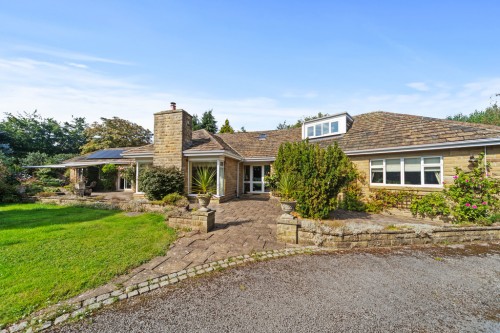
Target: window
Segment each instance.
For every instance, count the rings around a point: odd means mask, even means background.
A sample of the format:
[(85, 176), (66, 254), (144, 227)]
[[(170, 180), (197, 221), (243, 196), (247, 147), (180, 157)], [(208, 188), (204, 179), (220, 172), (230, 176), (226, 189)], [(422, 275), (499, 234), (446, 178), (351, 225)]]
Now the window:
[(271, 168), (270, 164), (266, 164), (262, 165), (244, 165), (244, 193), (259, 193), (268, 192), (271, 190), (268, 186), (265, 181), (265, 177), (270, 175)]
[(378, 185), (390, 185), (423, 186), (441, 186), (442, 182), (442, 157), (413, 157), (411, 158), (378, 159), (370, 161), (370, 183)]
[(317, 137), (324, 136), (326, 135), (339, 133), (339, 122), (337, 121), (329, 122), (331, 121), (327, 121), (312, 125), (311, 126), (307, 126), (306, 129), (307, 137)]
[(419, 158), (408, 158), (404, 159), (404, 174), (405, 184), (408, 185), (421, 185), (421, 159)]
[(331, 133), (337, 133), (339, 131), (338, 126), (339, 128), (338, 123), (338, 121), (334, 121), (336, 122), (332, 122), (331, 125)]
[(321, 136), (322, 134), (321, 130), (322, 128), (321, 124), (317, 124), (316, 126), (315, 124), (315, 136)]
[(190, 194), (195, 194), (200, 193), (200, 189), (196, 185), (196, 178), (198, 177), (198, 173), (206, 168), (213, 176), (213, 182), (212, 186), (209, 190), (210, 192), (219, 196), (224, 196), (225, 192), (225, 178), (224, 161), (218, 160), (213, 161), (189, 161), (190, 166), (189, 191)]
[(383, 174), (383, 160), (372, 160), (371, 163), (371, 183), (382, 184), (384, 183)]

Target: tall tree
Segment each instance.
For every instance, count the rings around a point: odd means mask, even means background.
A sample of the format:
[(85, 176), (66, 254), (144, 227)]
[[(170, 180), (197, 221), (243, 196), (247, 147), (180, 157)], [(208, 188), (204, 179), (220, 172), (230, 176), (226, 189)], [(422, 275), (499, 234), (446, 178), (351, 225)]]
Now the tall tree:
[(234, 133), (234, 129), (231, 126), (228, 119), (226, 119), (223, 125), (224, 126), (221, 126), (219, 134), (220, 133)]
[(71, 122), (65, 122), (61, 124), (52, 118), (43, 118), (36, 110), (31, 113), (26, 112), (15, 115), (11, 113), (6, 113), (6, 118), (0, 122), (0, 145), (3, 151), (11, 153), (16, 158), (20, 158), (25, 156), (30, 152), (38, 151), (51, 155), (63, 153), (77, 153), (80, 146), (86, 141), (84, 131), (87, 125), (84, 118), (77, 117), (73, 118)]
[(101, 149), (123, 147), (132, 147), (144, 145), (151, 143), (152, 135), (151, 131), (135, 123), (116, 117), (111, 118), (101, 118), (101, 123), (95, 122), (84, 131), (88, 141), (81, 148), (82, 153), (87, 153)]
[(202, 116), (200, 123), (200, 128), (212, 133), (216, 133), (218, 128), (217, 127), (217, 122), (214, 117), (212, 113), (214, 109), (210, 109), (210, 110), (205, 111)]
[(447, 119), (465, 122), (480, 123), (500, 126), (500, 107), (496, 103), (492, 105), (481, 111), (480, 110), (476, 110), (469, 115), (465, 115), (461, 113), (457, 114), (453, 116), (448, 116)]
[(197, 130), (201, 129), (201, 122), (198, 116), (199, 115), (194, 114), (192, 117), (192, 126), (193, 130)]

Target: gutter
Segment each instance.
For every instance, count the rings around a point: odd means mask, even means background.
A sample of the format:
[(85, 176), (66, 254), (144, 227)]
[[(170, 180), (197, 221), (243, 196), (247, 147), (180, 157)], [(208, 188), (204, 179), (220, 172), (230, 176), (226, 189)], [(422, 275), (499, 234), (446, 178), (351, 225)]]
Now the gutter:
[(345, 151), (345, 154), (349, 156), (368, 155), (379, 153), (393, 153), (408, 152), (430, 150), (448, 149), (455, 148), (483, 147), (500, 145), (500, 137), (498, 138), (490, 138), (484, 139), (472, 140), (449, 142), (434, 144), (416, 145), (412, 146), (394, 147), (371, 149), (361, 150), (357, 150)]

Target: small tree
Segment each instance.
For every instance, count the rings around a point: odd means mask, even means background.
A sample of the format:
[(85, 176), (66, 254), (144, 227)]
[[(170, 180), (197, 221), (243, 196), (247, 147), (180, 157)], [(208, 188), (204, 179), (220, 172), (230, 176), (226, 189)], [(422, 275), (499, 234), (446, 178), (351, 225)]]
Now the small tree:
[(316, 144), (311, 144), (306, 141), (293, 143), (285, 143), (280, 146), (274, 165), (274, 171), (277, 176), (279, 185), (280, 179), (283, 175), (290, 174), (294, 176), (300, 186), (300, 191), (294, 192), (297, 202), (297, 212), (304, 217), (321, 218), (327, 218), (331, 210), (335, 209), (337, 196), (343, 187), (356, 178), (357, 174), (356, 170), (349, 159), (336, 144), (329, 146), (325, 149)]
[(144, 192), (147, 199), (152, 200), (160, 200), (168, 194), (173, 193), (182, 193), (184, 185), (184, 175), (180, 170), (174, 167), (167, 168), (159, 167), (148, 167), (139, 173), (139, 183), (141, 184), (141, 188)]
[(223, 125), (220, 129), (220, 132), (218, 133), (234, 133), (234, 130), (229, 123), (229, 121), (230, 120), (226, 119)]

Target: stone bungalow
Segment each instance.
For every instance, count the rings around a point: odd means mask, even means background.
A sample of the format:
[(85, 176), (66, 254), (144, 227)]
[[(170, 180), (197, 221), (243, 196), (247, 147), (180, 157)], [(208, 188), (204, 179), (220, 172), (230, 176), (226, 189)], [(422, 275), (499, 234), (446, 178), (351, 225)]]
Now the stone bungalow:
[[(385, 112), (372, 112), (351, 117), (348, 113), (341, 113), (305, 122), (301, 128), (227, 134), (212, 134), (204, 130), (192, 131), (192, 116), (172, 103), (171, 109), (154, 114), (154, 144), (130, 149), (115, 149), (114, 153), (95, 158), (94, 163), (134, 164), (137, 171), (149, 165), (179, 167), (185, 174), (185, 194), (194, 195), (192, 180), (197, 168), (203, 166), (213, 168), (217, 175), (216, 196), (223, 202), (247, 193), (255, 194), (270, 192), (263, 178), (269, 174), (281, 143), (305, 140), (325, 146), (337, 142), (366, 177), (365, 191), (372, 189), (416, 190), (422, 192), (441, 190), (446, 182), (451, 184), (455, 166), (467, 169), (481, 152), (493, 166), (493, 176), (500, 176), (500, 126), (467, 123), (410, 115)], [(132, 185), (119, 178), (116, 189), (130, 190), (140, 195), (138, 180)], [(65, 164), (73, 163), (73, 178), (89, 162), (87, 156), (75, 161), (69, 161)]]

